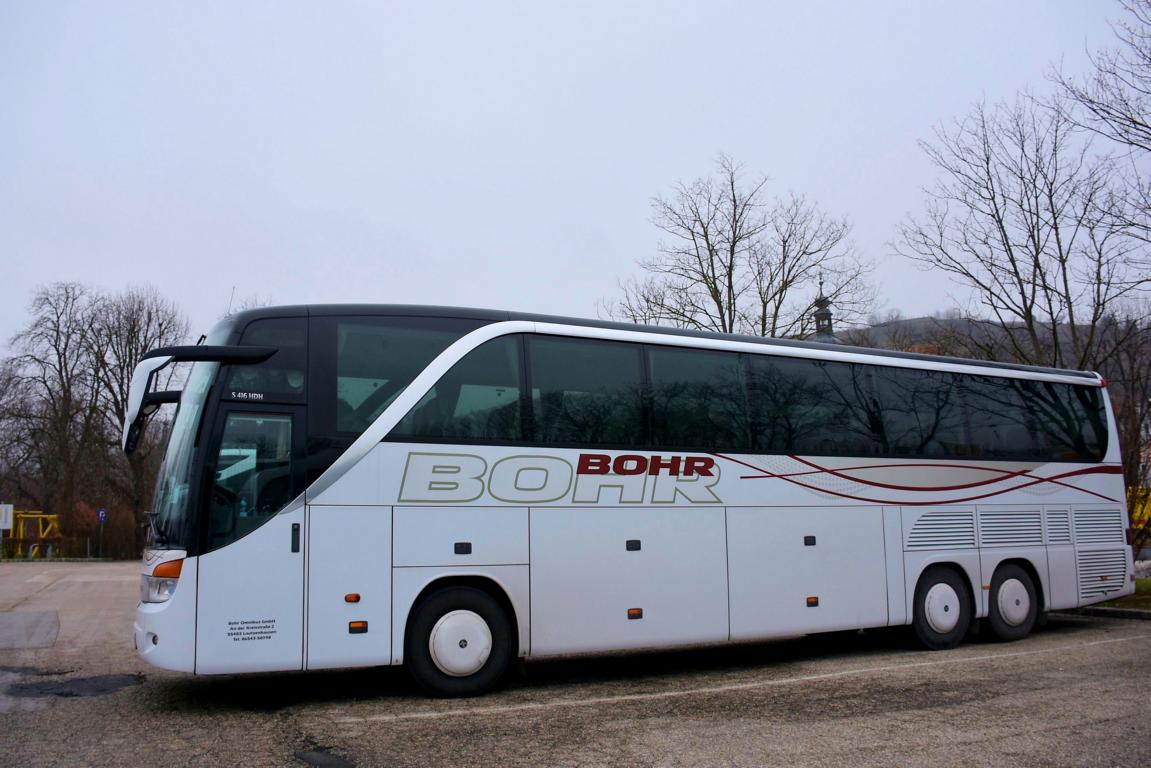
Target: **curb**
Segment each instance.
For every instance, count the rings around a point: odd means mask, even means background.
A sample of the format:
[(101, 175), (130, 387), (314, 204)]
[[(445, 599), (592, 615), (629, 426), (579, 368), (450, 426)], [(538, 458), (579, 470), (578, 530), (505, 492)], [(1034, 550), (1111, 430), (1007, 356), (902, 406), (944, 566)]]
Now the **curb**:
[(1136, 620), (1151, 620), (1151, 611), (1130, 609), (1095, 607), (1084, 607), (1082, 608), (1061, 610), (1051, 612), (1055, 614), (1082, 615), (1097, 617)]

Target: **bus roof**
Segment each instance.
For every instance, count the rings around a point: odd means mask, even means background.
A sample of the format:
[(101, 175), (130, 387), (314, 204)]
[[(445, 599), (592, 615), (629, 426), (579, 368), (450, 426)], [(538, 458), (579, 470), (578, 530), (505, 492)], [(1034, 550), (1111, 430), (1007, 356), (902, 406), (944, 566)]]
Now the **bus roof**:
[(756, 344), (767, 347), (808, 349), (818, 352), (842, 352), (879, 357), (921, 361), (925, 363), (945, 363), (1075, 377), (1096, 383), (1099, 379), (1093, 372), (906, 352), (867, 347), (704, 331), (610, 321), (477, 308), (424, 305), (380, 304), (311, 304), (261, 307), (236, 313), (220, 322), (238, 327), (256, 319), (297, 316), (338, 316), (347, 315), (437, 317), (495, 322), (514, 320), (641, 332), (672, 336), (717, 339)]

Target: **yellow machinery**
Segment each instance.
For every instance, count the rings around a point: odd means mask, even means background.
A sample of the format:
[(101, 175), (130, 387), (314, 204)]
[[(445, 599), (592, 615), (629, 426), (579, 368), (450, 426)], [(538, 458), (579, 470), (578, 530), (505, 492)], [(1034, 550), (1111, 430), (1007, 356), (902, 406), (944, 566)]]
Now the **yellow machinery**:
[[(1130, 517), (1130, 526), (1136, 533), (1136, 542), (1139, 537), (1139, 531), (1144, 531), (1151, 527), (1151, 489), (1144, 487), (1130, 489), (1128, 493)], [(1151, 547), (1147, 542), (1143, 542), (1142, 552), (1147, 554)], [(1134, 553), (1137, 560), (1141, 555), (1138, 549)]]
[(49, 558), (58, 550), (63, 537), (60, 531), (58, 514), (51, 514), (38, 511), (15, 511), (13, 517), (13, 526), (11, 539), (5, 536), (5, 543), (10, 542), (16, 557), (37, 558)]

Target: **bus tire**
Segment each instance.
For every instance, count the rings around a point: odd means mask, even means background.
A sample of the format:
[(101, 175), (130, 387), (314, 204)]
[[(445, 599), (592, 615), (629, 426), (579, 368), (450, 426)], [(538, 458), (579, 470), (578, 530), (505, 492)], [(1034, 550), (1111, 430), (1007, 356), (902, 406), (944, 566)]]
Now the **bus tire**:
[(914, 601), (913, 628), (918, 639), (927, 648), (933, 650), (944, 650), (957, 647), (962, 641), (970, 626), (972, 618), (970, 590), (964, 578), (951, 568), (937, 565), (929, 567), (921, 576), (916, 587)]
[(1007, 642), (1021, 639), (1029, 634), (1035, 625), (1038, 614), (1038, 600), (1033, 580), (1023, 567), (1010, 563), (1000, 566), (995, 572), (991, 583), (988, 618), (988, 623), (994, 635), (998, 640)]
[(474, 587), (454, 586), (436, 590), (422, 599), (413, 611), (406, 631), (404, 663), (417, 684), (430, 695), (444, 698), (477, 696), (491, 690), (503, 676), (513, 653), (512, 630), (510, 621), (501, 605), (488, 593)]

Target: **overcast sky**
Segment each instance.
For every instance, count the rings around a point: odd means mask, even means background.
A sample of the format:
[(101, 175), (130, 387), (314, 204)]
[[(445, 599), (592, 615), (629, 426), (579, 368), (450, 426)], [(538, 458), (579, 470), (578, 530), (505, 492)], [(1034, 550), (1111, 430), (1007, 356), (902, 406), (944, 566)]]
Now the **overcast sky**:
[(773, 193), (800, 192), (853, 223), (856, 247), (880, 263), (877, 279), (885, 306), (912, 316), (945, 309), (954, 290), (939, 275), (923, 273), (890, 253), (898, 222), (923, 207), (921, 190), (934, 176), (916, 142), (984, 97), (993, 102), (1029, 88), (1044, 90), (1051, 65), (1081, 73), (1088, 50), (1110, 45), (1119, 6), (1103, 1), (960, 2), (454, 3), (124, 2), (76, 3), (6, 0), (0, 4), (0, 333), (5, 341), (22, 326), (33, 290), (55, 280), (78, 280), (109, 289), (148, 282), (184, 307), (197, 334), (224, 313), (231, 294), (280, 303), (352, 301), (454, 304), (591, 316), (659, 242), (650, 220), (650, 199), (678, 181), (709, 173), (719, 151), (772, 178)]

